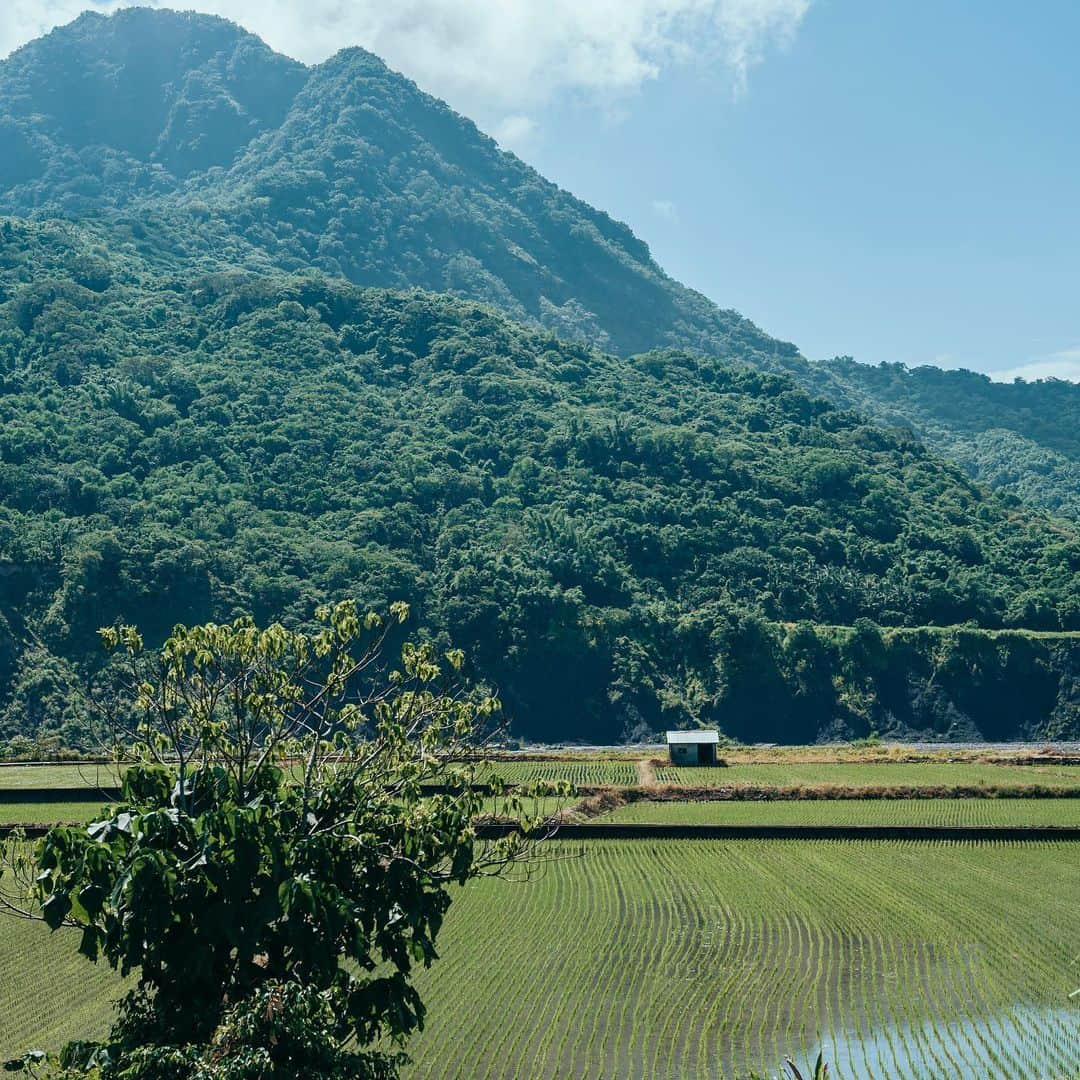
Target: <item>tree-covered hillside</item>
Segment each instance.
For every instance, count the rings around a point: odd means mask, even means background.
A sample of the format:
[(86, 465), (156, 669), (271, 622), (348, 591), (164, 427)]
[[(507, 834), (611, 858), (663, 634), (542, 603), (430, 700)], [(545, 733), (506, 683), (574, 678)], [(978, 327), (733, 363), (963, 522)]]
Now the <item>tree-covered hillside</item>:
[(208, 266), (294, 272), (313, 267), (365, 286), (426, 289), (490, 303), (520, 322), (624, 355), (674, 347), (792, 374), (804, 388), (887, 421), (908, 425), (982, 481), (1056, 514), (1079, 521), (1077, 457), (1042, 437), (1050, 423), (1063, 432), (1078, 430), (1076, 394), (1059, 382), (1039, 390), (1040, 433), (1027, 422), (1032, 392), (1003, 386), (992, 397), (974, 382), (928, 374), (900, 379), (850, 364), (808, 365), (795, 349), (669, 278), (628, 228), (553, 185), (441, 103), (361, 49), (348, 49), (312, 69), (275, 54), (254, 36), (219, 18), (131, 8), (109, 17), (91, 13), (18, 51), (0, 65), (0, 213), (105, 220), (138, 243), (146, 256), (167, 267)]
[[(550, 737), (617, 738), (626, 727), (715, 719), (744, 734), (769, 734), (789, 715), (802, 736), (892, 722), (913, 729), (956, 726), (946, 708), (867, 704), (865, 682), (876, 670), (853, 660), (849, 686), (830, 677), (797, 709), (802, 678), (816, 679), (805, 629), (776, 635), (781, 624), (972, 624), (1057, 631), (1080, 629), (1080, 541), (1076, 533), (1000, 503), (909, 437), (891, 435), (800, 391), (789, 378), (671, 351), (621, 359), (518, 326), (484, 307), (427, 294), (363, 290), (316, 275), (163, 274), (111, 231), (7, 220), (0, 225), (0, 660), (7, 732), (78, 719), (75, 673), (97, 662), (96, 627), (122, 617), (161, 637), (174, 622), (224, 618), (241, 611), (305, 621), (321, 598), (357, 594), (370, 605), (405, 597), (427, 629), (466, 648), (483, 676), (500, 688), (521, 733)], [(1041, 645), (1024, 661), (1051, 681), (1009, 724), (1015, 732), (1070, 722), (1076, 642), (1050, 656)], [(773, 668), (758, 661), (771, 650), (786, 657), (774, 680), (788, 706), (760, 713)], [(903, 671), (888, 671), (910, 706)]]
[(24, 48), (0, 65), (0, 184), (0, 212), (81, 217), (128, 215), (130, 221), (158, 220), (147, 242), (164, 260), (174, 256), (178, 242), (207, 258), (293, 270), (312, 266), (362, 285), (429, 289), (493, 303), (516, 319), (626, 354), (671, 345), (776, 365), (797, 360), (797, 351), (668, 278), (629, 229), (550, 183), (453, 111), (361, 49), (348, 49), (310, 70), (273, 53), (260, 40), (219, 18), (130, 8), (108, 17), (90, 13)]
[(16, 52), (0, 66), (0, 185), (9, 190), (5, 202), (23, 213), (41, 207), (78, 214), (100, 206), (122, 204), (139, 195), (171, 191), (187, 176), (217, 166), (227, 166), (255, 136), (280, 124), (308, 73), (303, 65), (276, 54), (258, 39), (223, 19), (134, 8), (110, 19), (92, 13)]
[(985, 375), (965, 370), (943, 370), (929, 365), (911, 369), (899, 364), (865, 365), (840, 357), (824, 366), (834, 378), (832, 386), (843, 386), (843, 401), (885, 424), (910, 426), (918, 436), (964, 467), (982, 484), (1016, 497), (1027, 504), (1080, 523), (1080, 384), (1059, 380), (995, 382)]

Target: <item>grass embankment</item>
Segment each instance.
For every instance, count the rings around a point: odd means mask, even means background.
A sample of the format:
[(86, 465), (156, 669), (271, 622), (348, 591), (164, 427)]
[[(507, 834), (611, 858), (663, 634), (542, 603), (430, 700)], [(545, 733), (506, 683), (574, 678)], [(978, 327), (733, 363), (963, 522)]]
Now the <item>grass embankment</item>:
[(92, 801), (62, 802), (6, 803), (0, 798), (0, 826), (17, 825), (33, 825), (76, 824), (94, 821), (99, 817), (104, 803)]

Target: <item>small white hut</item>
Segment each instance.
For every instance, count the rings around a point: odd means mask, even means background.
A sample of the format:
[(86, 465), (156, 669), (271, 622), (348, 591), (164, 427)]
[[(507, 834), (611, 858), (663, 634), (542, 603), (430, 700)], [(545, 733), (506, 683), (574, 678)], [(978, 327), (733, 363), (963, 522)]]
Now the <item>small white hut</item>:
[(719, 734), (718, 730), (709, 730), (701, 729), (689, 731), (668, 731), (666, 735), (671, 763), (675, 765), (715, 765)]

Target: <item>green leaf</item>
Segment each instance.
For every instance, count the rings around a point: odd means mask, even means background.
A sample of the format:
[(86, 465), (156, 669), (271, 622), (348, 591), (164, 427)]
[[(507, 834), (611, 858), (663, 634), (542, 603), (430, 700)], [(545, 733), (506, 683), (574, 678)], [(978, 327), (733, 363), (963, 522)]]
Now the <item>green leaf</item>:
[(55, 892), (43, 903), (42, 914), (45, 922), (53, 930), (58, 929), (73, 907), (69, 895), (65, 892)]
[(87, 958), (92, 962), (96, 962), (98, 957), (99, 947), (99, 933), (96, 927), (88, 926), (84, 928), (78, 952)]

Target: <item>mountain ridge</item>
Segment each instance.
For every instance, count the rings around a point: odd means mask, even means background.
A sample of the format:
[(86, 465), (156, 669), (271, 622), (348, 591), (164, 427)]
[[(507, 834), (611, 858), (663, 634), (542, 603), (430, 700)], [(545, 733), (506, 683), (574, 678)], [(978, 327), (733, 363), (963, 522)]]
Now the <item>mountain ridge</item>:
[[(658, 348), (683, 348), (794, 375), (805, 388), (844, 406), (857, 406), (883, 423), (908, 427), (982, 481), (1050, 513), (1080, 522), (1080, 456), (1040, 445), (1022, 408), (1009, 407), (974, 435), (955, 417), (977, 415), (983, 399), (975, 385), (958, 408), (939, 415), (923, 400), (876, 394), (873, 375), (840, 362), (808, 363), (793, 344), (776, 340), (739, 315), (669, 278), (630, 228), (552, 184), (448, 107), (363, 49), (352, 47), (311, 68), (274, 53), (253, 35), (221, 19), (157, 10), (127, 8), (110, 16), (88, 15), (0, 62), (0, 213), (111, 219), (116, 227), (138, 233), (166, 267), (186, 262), (297, 272), (310, 266), (366, 286), (405, 288), (417, 286), (491, 304), (519, 321), (626, 355)], [(44, 122), (58, 103), (110, 101), (115, 70), (145, 37), (167, 53), (170, 32), (175, 41), (137, 101), (158, 103), (138, 158), (107, 141), (74, 148)], [(36, 112), (17, 105), (32, 98), (35, 85), (47, 101)], [(161, 81), (185, 56), (184, 77)], [(260, 110), (252, 109), (252, 83), (259, 87)], [(1060, 423), (1080, 427), (1078, 409)]]
[[(359, 284), (386, 287), (418, 286), (489, 302), (523, 321), (627, 354), (653, 347), (684, 345), (730, 358), (752, 351), (764, 367), (781, 367), (799, 357), (795, 346), (770, 338), (748, 321), (669, 279), (629, 228), (552, 184), (477, 129), (475, 125), (364, 50), (351, 46), (315, 67), (295, 66), (305, 77), (275, 131), (259, 130), (237, 150), (225, 173), (171, 179), (136, 167), (162, 161), (111, 161), (110, 191), (101, 183), (71, 190), (52, 175), (46, 184), (25, 180), (0, 193), (0, 213), (60, 213), (77, 219), (155, 200), (184, 213), (218, 211), (233, 227), (237, 182), (248, 186), (247, 221), (240, 224), (239, 234), (292, 271), (299, 260)], [(202, 26), (205, 17), (138, 8), (83, 18), (41, 40), (77, 45), (90, 29), (110, 28), (118, 38), (124, 28), (179, 21), (186, 28)], [(358, 197), (349, 221), (327, 215), (324, 202), (334, 186), (327, 167), (336, 168), (342, 182), (363, 196), (380, 184), (382, 219), (365, 220), (371, 197)], [(0, 103), (22, 97), (13, 87), (12, 60), (25, 69), (33, 59), (49, 63), (32, 42), (0, 65)], [(212, 27), (228, 26), (240, 42), (267, 62), (296, 64), (274, 54), (253, 35), (215, 17), (206, 17)], [(245, 162), (244, 149), (273, 152), (277, 141), (293, 130), (299, 143), (282, 161)], [(399, 166), (419, 179), (438, 177), (440, 199), (433, 205), (398, 176)], [(427, 218), (449, 249), (431, 251), (427, 232), (411, 238), (405, 226), (418, 215)], [(10, 146), (16, 132), (27, 138), (23, 115), (0, 118)], [(309, 89), (321, 124), (304, 111), (289, 120)], [(591, 262), (583, 273), (574, 236), (587, 239)], [(401, 251), (388, 257), (383, 237), (393, 228)], [(485, 190), (473, 193), (469, 182), (496, 170)], [(280, 173), (269, 188), (250, 187), (260, 174)], [(325, 132), (345, 126), (344, 138), (325, 148)], [(461, 154), (467, 155), (474, 175), (462, 178)], [(367, 132), (354, 129), (358, 109), (369, 124)], [(275, 211), (289, 216), (277, 236)], [(370, 137), (376, 125), (382, 140), (372, 147)], [(129, 169), (128, 186), (119, 183), (125, 163)]]

